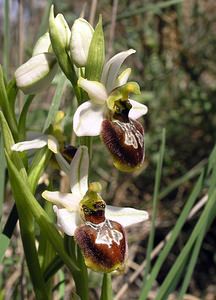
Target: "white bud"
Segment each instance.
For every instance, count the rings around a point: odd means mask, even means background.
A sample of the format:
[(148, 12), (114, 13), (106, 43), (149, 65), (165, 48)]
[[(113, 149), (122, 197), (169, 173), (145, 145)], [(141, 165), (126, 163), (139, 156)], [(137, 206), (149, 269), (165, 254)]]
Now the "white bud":
[(71, 30), (71, 35), (70, 46), (71, 56), (74, 62), (78, 67), (82, 67), (86, 65), (90, 45), (94, 31), (94, 30), (90, 24), (84, 19), (82, 18), (78, 18), (80, 19), (75, 20)]
[(44, 53), (33, 56), (25, 63), (18, 68), (15, 72), (15, 77), (17, 86), (26, 94), (33, 94), (39, 92), (45, 88), (50, 84), (54, 77), (57, 71), (57, 62), (54, 54), (50, 53)]
[(45, 34), (40, 37), (36, 43), (34, 48), (33, 51), (32, 56), (34, 56), (38, 54), (49, 52), (51, 51), (49, 51), (51, 44), (50, 37), (48, 32), (45, 33)]
[(69, 49), (71, 34), (71, 32), (67, 23), (63, 15), (62, 14), (58, 14), (55, 18), (55, 22), (56, 28), (58, 31), (59, 40), (64, 47), (65, 49)]

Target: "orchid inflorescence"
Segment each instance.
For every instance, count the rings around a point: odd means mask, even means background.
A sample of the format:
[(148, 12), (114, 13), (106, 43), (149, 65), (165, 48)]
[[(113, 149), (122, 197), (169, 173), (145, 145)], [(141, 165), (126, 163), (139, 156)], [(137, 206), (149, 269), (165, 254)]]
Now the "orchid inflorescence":
[[(33, 51), (33, 56), (24, 64), (17, 69), (15, 73), (16, 84), (26, 95), (39, 92), (50, 84), (57, 72), (59, 65), (63, 72), (72, 83), (79, 104), (73, 117), (73, 130), (78, 137), (89, 136), (99, 136), (113, 159), (114, 166), (121, 171), (132, 172), (142, 167), (144, 159), (144, 130), (142, 124), (136, 120), (148, 112), (146, 106), (130, 98), (131, 93), (140, 94), (139, 85), (135, 82), (127, 82), (132, 69), (128, 68), (121, 72), (120, 70), (125, 59), (137, 51), (131, 49), (118, 53), (105, 63), (100, 20), (95, 30), (84, 18), (76, 19), (71, 30), (61, 13), (55, 17), (52, 5), (49, 21), (49, 32), (45, 33), (38, 41)], [(48, 131), (40, 135), (35, 139), (16, 143), (12, 146), (12, 151), (22, 151), (47, 147), (55, 156), (61, 170), (65, 172), (69, 179), (71, 193), (62, 193), (58, 191), (43, 191), (42, 197), (53, 204), (53, 209), (57, 218), (57, 224), (60, 231), (68, 236), (73, 236), (83, 254), (86, 266), (95, 271), (104, 272), (123, 271), (127, 256), (127, 240), (124, 227), (147, 220), (149, 215), (146, 211), (129, 208), (123, 208), (107, 205), (100, 194), (102, 188), (99, 182), (89, 182), (88, 178), (89, 168), (89, 149), (84, 145), (77, 146), (70, 160), (65, 159), (62, 149), (62, 145), (54, 131)]]

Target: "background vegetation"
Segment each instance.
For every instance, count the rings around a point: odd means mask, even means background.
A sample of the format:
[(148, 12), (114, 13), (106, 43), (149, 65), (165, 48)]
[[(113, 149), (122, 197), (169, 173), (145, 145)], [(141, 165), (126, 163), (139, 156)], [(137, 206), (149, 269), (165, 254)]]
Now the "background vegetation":
[[(142, 94), (136, 98), (149, 107), (149, 112), (144, 119), (146, 151), (145, 165), (142, 171), (134, 175), (123, 174), (112, 168), (112, 162), (104, 153), (104, 147), (95, 139), (96, 145), (92, 164), (93, 168), (92, 177), (103, 182), (104, 190), (104, 200), (116, 205), (140, 207), (152, 212), (152, 198), (154, 187), (156, 166), (161, 140), (162, 129), (166, 127), (166, 143), (158, 203), (154, 246), (158, 245), (173, 227), (183, 208), (202, 167), (207, 165), (207, 160), (216, 140), (216, 65), (215, 46), (216, 34), (216, 2), (212, 0), (158, 1), (154, 0), (90, 1), (65, 1), (55, 1), (56, 12), (62, 12), (71, 26), (85, 5), (85, 17), (97, 22), (98, 15), (102, 13), (106, 40), (107, 58), (124, 49), (134, 48), (138, 52), (127, 62), (133, 69), (132, 79), (136, 80), (141, 86)], [(10, 11), (9, 28), (4, 27), (6, 17), (1, 0), (1, 38), (4, 42), (0, 50), (0, 62), (8, 72), (8, 77), (12, 78), (16, 68), (30, 57), (32, 48), (36, 40), (47, 28), (47, 14), (51, 1), (22, 1), (22, 8), (17, 1), (10, 1)], [(22, 247), (19, 237), (19, 228), (17, 227), (0, 268), (0, 289), (4, 295), (2, 299), (32, 299), (31, 287), (23, 257)], [(144, 267), (136, 274), (138, 268), (146, 257), (147, 238), (150, 228), (150, 223), (141, 228), (137, 226), (128, 233), (130, 245), (128, 271), (124, 276), (114, 278), (113, 287), (117, 294), (116, 299), (138, 299)], [(204, 239), (202, 245), (188, 291), (194, 298), (212, 300), (216, 298), (216, 259), (215, 252), (216, 224), (214, 220)], [(149, 299), (154, 299), (157, 291), (181, 250), (200, 214), (199, 210), (185, 225), (156, 279)], [(29, 130), (41, 130), (35, 125), (44, 124), (55, 89), (56, 82), (46, 91), (35, 98), (31, 106), (31, 115), (27, 121)], [(71, 103), (71, 110), (66, 112), (65, 128), (68, 133), (68, 143), (70, 138), (72, 112), (76, 105), (73, 93), (69, 86), (65, 86), (60, 108), (65, 111), (65, 103)], [(12, 206), (10, 191), (7, 187), (1, 222), (3, 226)], [(97, 299), (97, 274), (92, 275), (92, 299)], [(64, 294), (69, 295), (73, 284), (66, 274)], [(24, 100), (21, 94), (17, 110), (20, 109)], [(124, 293), (121, 289), (125, 283), (129, 283)], [(175, 299), (175, 292), (168, 299)], [(61, 294), (58, 289), (56, 300)]]

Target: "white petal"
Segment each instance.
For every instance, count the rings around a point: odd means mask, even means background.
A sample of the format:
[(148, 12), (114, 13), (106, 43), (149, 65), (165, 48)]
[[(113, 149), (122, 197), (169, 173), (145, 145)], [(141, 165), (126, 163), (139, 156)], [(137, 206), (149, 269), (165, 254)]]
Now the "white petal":
[(71, 236), (73, 236), (75, 231), (77, 227), (81, 222), (78, 213), (74, 212), (70, 212), (66, 209), (58, 209), (57, 205), (56, 207), (55, 205), (53, 208), (57, 216), (57, 224), (61, 231), (62, 231), (68, 235)]
[(58, 154), (59, 149), (59, 145), (57, 140), (54, 136), (48, 135), (48, 146), (49, 150), (56, 154), (57, 152)]
[(115, 221), (119, 223), (123, 226), (125, 227), (141, 222), (146, 221), (148, 218), (148, 212), (147, 212), (143, 210), (139, 210), (132, 208), (128, 207), (124, 208), (106, 205), (106, 217), (107, 219)]
[(55, 157), (60, 167), (65, 173), (69, 175), (70, 170), (70, 166), (69, 164), (62, 155), (59, 152), (55, 154)]
[(94, 104), (103, 105), (104, 105), (106, 100), (108, 97), (106, 90), (106, 89), (103, 84), (97, 81), (91, 81), (80, 77), (78, 81), (78, 85), (84, 90), (87, 92), (91, 100)]
[(129, 99), (130, 104), (131, 102), (132, 107), (129, 112), (129, 118), (133, 119), (134, 120), (135, 120), (146, 114), (148, 111), (148, 110), (147, 106), (144, 105), (136, 101)]
[(85, 146), (80, 146), (77, 151), (71, 163), (70, 168), (70, 182), (71, 190), (72, 194), (80, 195), (80, 200), (83, 198), (86, 193), (88, 189), (88, 173), (89, 165), (88, 148)]
[(42, 136), (37, 138), (30, 141), (26, 141), (17, 143), (12, 146), (11, 149), (13, 151), (21, 152), (26, 150), (37, 149), (43, 148), (43, 147), (47, 145), (47, 143), (48, 137), (45, 135)]
[(111, 58), (105, 65), (103, 69), (101, 80), (101, 81), (105, 86), (109, 94), (113, 89), (118, 75), (119, 69), (120, 71), (121, 66), (126, 58), (130, 55), (136, 52), (134, 49), (128, 49), (130, 50), (120, 52)]
[(101, 125), (103, 121), (104, 117), (104, 108), (100, 105), (96, 105), (92, 104), (89, 100), (80, 105), (77, 109), (74, 115), (73, 120), (73, 129), (77, 136), (96, 136), (100, 134), (101, 129)]
[(129, 77), (131, 73), (131, 68), (128, 68), (124, 70), (118, 77), (114, 86), (114, 88), (120, 87), (121, 86), (127, 83)]
[(70, 211), (78, 211), (80, 198), (75, 195), (73, 195), (70, 193), (61, 193), (57, 191), (51, 192), (46, 190), (42, 193), (42, 197), (48, 201), (52, 203), (57, 205), (57, 206), (65, 208)]

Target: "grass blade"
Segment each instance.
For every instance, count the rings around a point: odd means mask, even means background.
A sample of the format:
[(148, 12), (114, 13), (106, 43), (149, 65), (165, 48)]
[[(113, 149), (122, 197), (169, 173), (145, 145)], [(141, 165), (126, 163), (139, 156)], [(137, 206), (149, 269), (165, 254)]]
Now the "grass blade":
[(179, 233), (181, 230), (193, 205), (195, 202), (201, 190), (203, 183), (204, 176), (204, 172), (202, 172), (193, 189), (188, 200), (187, 201), (184, 207), (180, 216), (177, 221), (170, 238), (161, 252), (156, 262), (151, 271), (151, 273), (147, 281), (145, 287), (144, 285), (139, 299), (142, 300), (147, 299), (148, 293), (151, 289), (152, 285), (156, 278), (164, 262), (175, 242), (178, 237)]
[(45, 132), (48, 128), (52, 122), (55, 117), (56, 114), (59, 108), (61, 100), (65, 87), (67, 83), (66, 79), (64, 75), (62, 75), (59, 80), (57, 86), (53, 100), (51, 105), (49, 111), (46, 121), (44, 125), (43, 132)]
[(0, 219), (1, 221), (2, 213), (2, 208), (4, 200), (5, 183), (5, 168), (6, 164), (4, 155), (3, 146), (3, 138), (1, 134), (0, 139), (0, 167), (1, 165), (0, 172)]
[(192, 274), (195, 267), (200, 250), (205, 234), (206, 226), (203, 226), (202, 231), (199, 235), (196, 241), (193, 251), (191, 255), (191, 258), (188, 265), (182, 285), (181, 289), (179, 293), (178, 300), (182, 300), (185, 293), (186, 292), (189, 285)]
[(150, 232), (148, 242), (147, 249), (146, 262), (147, 260), (146, 267), (144, 273), (143, 285), (145, 285), (148, 273), (149, 273), (151, 261), (151, 253), (153, 248), (155, 232), (155, 227), (157, 212), (158, 201), (158, 197), (160, 185), (162, 170), (163, 159), (165, 150), (165, 140), (166, 134), (165, 129), (163, 129), (162, 134), (162, 138), (157, 167), (155, 178), (155, 182), (153, 200), (153, 208), (151, 224)]
[(62, 259), (71, 271), (79, 270), (78, 268), (66, 253), (64, 249), (64, 246), (62, 238), (58, 232), (54, 225), (50, 220), (48, 216), (32, 194), (30, 189), (26, 183), (22, 178), (20, 174), (6, 153), (7, 162), (13, 191), (14, 194), (22, 206), (23, 212), (27, 213), (31, 212), (35, 218), (36, 221), (40, 227), (44, 232), (47, 238), (53, 246), (56, 251), (60, 255)]
[(184, 262), (186, 257), (191, 250), (196, 240), (199, 236), (202, 231), (202, 229), (211, 212), (212, 209), (214, 208), (216, 196), (216, 189), (209, 199), (191, 235), (181, 252), (165, 279), (160, 289), (158, 294), (155, 299), (156, 300), (160, 300), (164, 299), (164, 295), (172, 282), (173, 278), (175, 277), (178, 272), (179, 269)]

